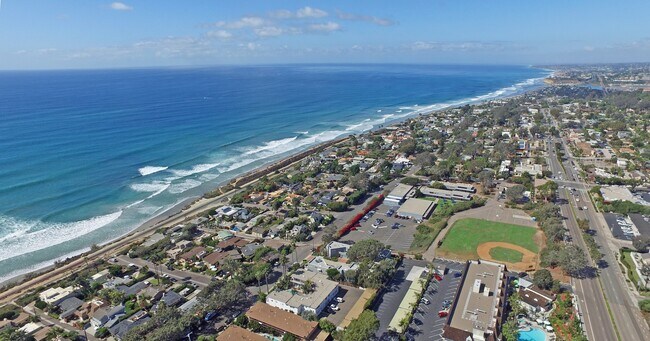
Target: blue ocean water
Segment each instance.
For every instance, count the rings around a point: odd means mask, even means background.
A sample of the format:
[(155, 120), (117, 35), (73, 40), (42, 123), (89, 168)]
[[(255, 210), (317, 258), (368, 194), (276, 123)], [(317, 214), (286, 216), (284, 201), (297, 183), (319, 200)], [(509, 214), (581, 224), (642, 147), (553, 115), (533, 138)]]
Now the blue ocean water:
[(365, 131), (377, 125), (446, 106), (504, 96), (538, 86), (549, 71), (519, 66), (361, 65), (289, 65), (279, 66), (137, 69), (77, 71), (0, 72), (0, 281), (123, 235), (147, 220), (189, 197), (197, 196), (229, 178), (308, 146), (340, 136)]

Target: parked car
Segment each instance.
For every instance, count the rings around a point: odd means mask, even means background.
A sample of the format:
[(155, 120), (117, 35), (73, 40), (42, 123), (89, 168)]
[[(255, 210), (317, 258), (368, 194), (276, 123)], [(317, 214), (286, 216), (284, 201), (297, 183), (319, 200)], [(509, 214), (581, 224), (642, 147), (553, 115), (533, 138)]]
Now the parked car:
[(208, 322), (209, 321), (214, 318), (217, 314), (215, 311), (211, 311), (209, 312), (208, 312), (204, 318), (204, 321)]
[(438, 312), (439, 319), (440, 318), (447, 317), (448, 315), (448, 311), (444, 310), (442, 310)]
[(336, 301), (339, 303), (343, 303), (344, 301), (345, 300), (341, 297), (336, 297)]
[(335, 304), (331, 304), (330, 307), (331, 310), (335, 311), (339, 311), (341, 309), (338, 307), (339, 306)]
[(434, 274), (434, 278), (438, 281), (442, 281), (443, 277), (438, 274)]
[(396, 222), (392, 225), (392, 229), (397, 229), (402, 225)]
[(458, 271), (454, 273), (454, 277), (455, 277), (457, 278), (462, 276), (462, 271)]
[(421, 298), (420, 302), (426, 304), (426, 305), (430, 304), (430, 301), (426, 298), (422, 297), (424, 298)]

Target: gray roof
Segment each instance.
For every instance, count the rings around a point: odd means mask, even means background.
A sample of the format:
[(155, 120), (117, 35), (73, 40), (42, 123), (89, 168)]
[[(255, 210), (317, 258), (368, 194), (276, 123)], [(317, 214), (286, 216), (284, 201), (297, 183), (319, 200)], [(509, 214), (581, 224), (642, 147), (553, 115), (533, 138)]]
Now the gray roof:
[(240, 249), (243, 256), (246, 257), (250, 257), (254, 255), (256, 250), (262, 247), (262, 245), (258, 243), (250, 243), (252, 244), (248, 244)]
[(143, 282), (138, 282), (129, 287), (122, 285), (117, 287), (116, 290), (123, 292), (126, 296), (138, 294), (141, 290), (145, 289), (148, 285)]
[(121, 340), (121, 339), (125, 337), (128, 332), (139, 325), (146, 323), (151, 318), (147, 316), (136, 321), (124, 320), (110, 328), (109, 327), (109, 332), (115, 337)]
[(163, 296), (160, 301), (165, 303), (167, 307), (171, 306), (174, 306), (181, 302), (183, 298), (182, 296), (175, 292), (171, 290), (166, 292), (165, 292)]
[(64, 300), (58, 304), (58, 306), (62, 312), (60, 315), (61, 318), (65, 318), (73, 314), (79, 307), (83, 305), (83, 301), (76, 297), (71, 297)]

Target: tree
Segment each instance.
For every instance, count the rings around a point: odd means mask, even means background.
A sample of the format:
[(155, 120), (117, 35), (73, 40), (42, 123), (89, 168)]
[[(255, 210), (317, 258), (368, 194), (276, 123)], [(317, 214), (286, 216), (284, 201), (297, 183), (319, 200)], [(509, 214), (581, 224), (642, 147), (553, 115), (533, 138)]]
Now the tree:
[(583, 250), (575, 245), (571, 244), (564, 247), (560, 254), (559, 261), (560, 265), (565, 272), (570, 275), (575, 277), (577, 275), (587, 266), (587, 259), (585, 254)]
[(429, 167), (435, 164), (436, 159), (434, 155), (432, 153), (428, 152), (422, 152), (416, 156), (415, 161), (414, 159), (414, 164), (423, 167)]
[(336, 212), (342, 212), (347, 210), (348, 208), (348, 203), (344, 201), (342, 202), (337, 201), (333, 201), (327, 204), (327, 206), (328, 210)]
[(372, 338), (379, 327), (379, 321), (376, 316), (374, 312), (370, 310), (364, 310), (357, 319), (353, 320), (348, 326), (343, 333), (342, 341), (364, 341), (368, 340)]
[(260, 282), (262, 278), (266, 278), (265, 277), (270, 271), (271, 267), (269, 263), (263, 262), (257, 262), (253, 267), (253, 271), (254, 275), (257, 280), (258, 284), (258, 291), (261, 291), (261, 286)]
[(306, 280), (303, 284), (302, 286), (302, 290), (304, 294), (308, 294), (314, 291), (314, 282), (310, 280)]
[(288, 262), (287, 252), (287, 248), (283, 248), (281, 252), (279, 257), (279, 261), (282, 266), (283, 270), (283, 275), (287, 274), (286, 273), (286, 266)]
[(17, 328), (12, 327), (8, 326), (0, 330), (0, 340), (17, 341), (32, 341), (36, 339), (33, 336), (29, 335), (22, 331)]
[(319, 325), (320, 329), (328, 333), (332, 333), (335, 329), (336, 331), (336, 325), (335, 325), (331, 322), (325, 318), (321, 318), (319, 321)]
[(398, 148), (398, 151), (405, 154), (407, 156), (414, 154), (417, 150), (417, 145), (414, 139), (410, 139), (403, 141)]
[(348, 170), (351, 176), (353, 176), (359, 174), (360, 170), (360, 166), (357, 164), (353, 164), (355, 165), (350, 166)]
[(523, 185), (516, 185), (512, 187), (511, 187), (506, 190), (506, 195), (508, 199), (514, 202), (518, 202), (522, 200), (526, 189)]
[(533, 276), (533, 283), (538, 287), (542, 289), (547, 290), (551, 289), (551, 288), (553, 284), (553, 279), (552, 275), (549, 270), (545, 269), (541, 269), (537, 271), (536, 271)]
[(555, 199), (558, 187), (557, 183), (553, 181), (549, 181), (544, 184), (538, 187), (537, 188), (537, 195), (547, 202), (550, 201), (554, 201)]
[(501, 332), (502, 336), (502, 340), (509, 341), (517, 341), (519, 332), (518, 331), (517, 320), (513, 318), (509, 318), (502, 326), (502, 330)]
[(640, 301), (639, 301), (638, 305), (641, 310), (646, 313), (650, 313), (650, 299), (645, 299)]
[(332, 280), (336, 281), (338, 280), (340, 275), (339, 271), (335, 268), (329, 268), (326, 272), (329, 279)]
[(367, 190), (369, 187), (370, 182), (367, 173), (359, 173), (355, 175), (354, 175), (349, 178), (348, 185), (353, 188), (359, 190)]
[(632, 240), (633, 246), (636, 250), (642, 253), (646, 253), (650, 247), (650, 237), (644, 236), (635, 236)]
[(577, 219), (577, 224), (578, 226), (582, 231), (586, 232), (590, 230), (589, 221), (588, 219)]
[(386, 247), (382, 243), (376, 240), (372, 239), (366, 239), (358, 242), (351, 246), (347, 253), (348, 259), (355, 262), (368, 261), (374, 261), (377, 257), (380, 251)]

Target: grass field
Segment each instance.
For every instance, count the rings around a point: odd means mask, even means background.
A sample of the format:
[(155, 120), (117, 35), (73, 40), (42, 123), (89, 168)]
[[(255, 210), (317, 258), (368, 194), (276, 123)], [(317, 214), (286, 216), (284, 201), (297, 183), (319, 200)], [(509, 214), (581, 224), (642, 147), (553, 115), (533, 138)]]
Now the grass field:
[(490, 250), (490, 255), (494, 260), (513, 263), (521, 262), (523, 258), (523, 254), (518, 251), (506, 248), (500, 247), (495, 247)]
[(478, 257), (476, 252), (478, 245), (487, 242), (504, 242), (518, 245), (535, 253), (539, 252), (539, 247), (535, 242), (534, 236), (538, 230), (534, 228), (471, 218), (465, 218), (455, 222), (451, 229), (445, 237), (444, 241), (439, 250), (443, 253), (455, 254), (460, 256), (469, 257)]

